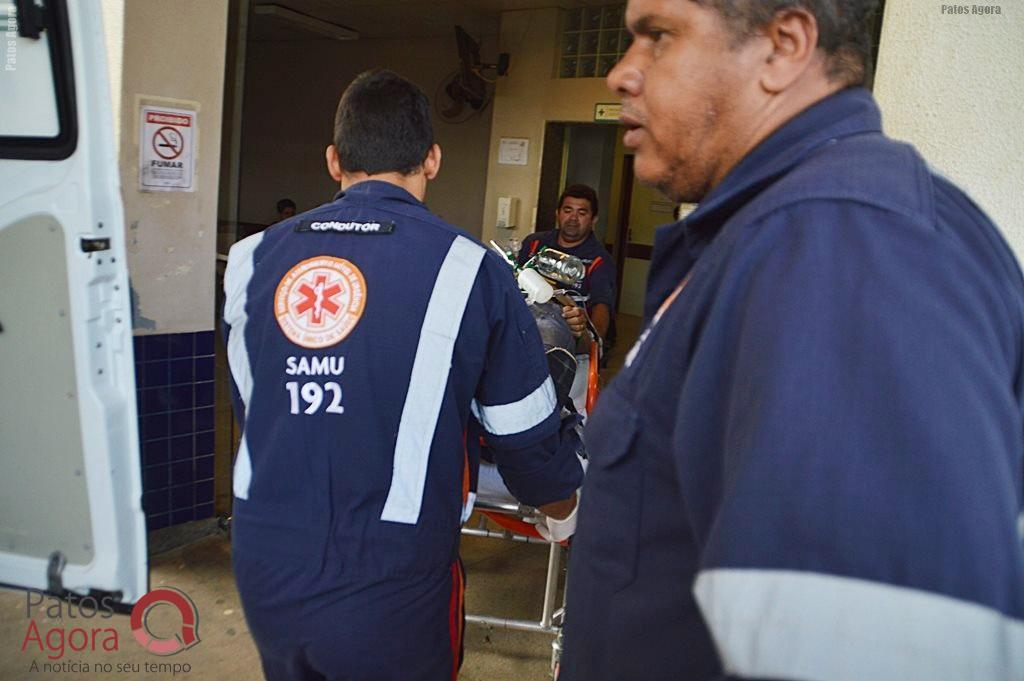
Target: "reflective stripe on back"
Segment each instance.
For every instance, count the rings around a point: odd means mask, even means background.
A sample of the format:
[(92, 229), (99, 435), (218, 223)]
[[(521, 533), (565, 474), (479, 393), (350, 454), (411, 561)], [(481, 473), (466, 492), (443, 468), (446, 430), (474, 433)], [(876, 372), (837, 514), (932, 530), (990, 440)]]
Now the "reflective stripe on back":
[[(237, 242), (232, 248), (224, 278), (225, 301), (224, 320), (231, 327), (227, 344), (227, 351), (229, 367), (247, 414), (252, 392), (253, 381), (250, 358), (245, 343), (245, 329), (248, 318), (246, 310), (248, 287), (253, 277), (254, 267), (253, 254), (263, 239), (264, 231)], [(233, 473), (233, 494), (240, 499), (247, 499), (252, 476), (251, 462), (246, 440), (245, 424), (241, 424), (243, 432)]]
[(460, 235), (453, 242), (437, 275), (423, 321), (406, 397), (399, 426), (395, 450), (391, 487), (380, 520), (410, 524), (416, 524), (420, 513), (430, 451), (450, 371), (454, 348), (467, 303), (485, 253), (484, 248)]

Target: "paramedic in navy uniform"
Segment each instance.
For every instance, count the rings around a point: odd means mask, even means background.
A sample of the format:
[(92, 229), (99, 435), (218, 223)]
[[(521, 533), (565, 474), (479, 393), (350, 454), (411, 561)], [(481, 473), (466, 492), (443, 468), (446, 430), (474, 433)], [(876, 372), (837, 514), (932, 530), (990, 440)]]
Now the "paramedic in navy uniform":
[(245, 613), (268, 680), (448, 681), (456, 677), (461, 654), (463, 576), (458, 556), (460, 526), (472, 503), (471, 491), (478, 464), (466, 452), (464, 435), (470, 418), (478, 419), (511, 492), (554, 517), (569, 516), (582, 475), (571, 428), (563, 438), (540, 336), (507, 264), (463, 232), (432, 215), (422, 203), (428, 182), (437, 175), (442, 157), (433, 139), (428, 100), (413, 84), (386, 70), (359, 75), (341, 97), (326, 165), (342, 190), (334, 201), (273, 226), (233, 246), (225, 275), (227, 344), (237, 414), (243, 430), (234, 470), (233, 562)]
[(569, 569), (567, 615), (560, 681), (691, 681), (728, 678), (815, 681), (1024, 680), (1024, 545), (1021, 534), (1024, 435), (1024, 288), (1019, 268), (993, 223), (956, 186), (930, 169), (913, 148), (883, 136), (879, 108), (863, 84), (870, 61), (869, 15), (878, 3), (865, 0), (629, 0), (625, 20), (635, 39), (607, 80), (623, 102), (624, 143), (635, 150), (635, 175), (678, 201), (700, 204), (690, 216), (657, 232), (645, 303), (645, 329), (614, 382), (603, 391), (584, 433), (590, 460)]
[(550, 247), (580, 258), (586, 268), (586, 277), (576, 286), (575, 295), (585, 307), (601, 337), (607, 339), (615, 305), (616, 289), (615, 263), (608, 252), (593, 233), (593, 228), (598, 216), (598, 198), (595, 190), (586, 185), (578, 184), (567, 187), (560, 196), (557, 210), (555, 214), (557, 229), (534, 233), (524, 239), (519, 256), (519, 264), (523, 264), (543, 247)]

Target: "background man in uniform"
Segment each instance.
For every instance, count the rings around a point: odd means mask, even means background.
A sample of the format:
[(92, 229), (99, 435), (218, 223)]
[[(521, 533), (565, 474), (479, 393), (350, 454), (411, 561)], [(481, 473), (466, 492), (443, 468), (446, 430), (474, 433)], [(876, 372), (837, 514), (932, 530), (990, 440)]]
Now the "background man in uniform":
[(335, 200), (239, 242), (232, 248), (225, 277), (225, 324), (236, 411), (243, 433), (234, 472), (233, 560), (244, 610), (268, 680), (376, 679), (400, 681), (448, 681), (456, 676), (461, 654), (463, 575), (458, 558), (459, 529), (472, 507), (471, 487), (479, 463), (466, 451), (465, 434), (470, 418), (477, 420), (509, 489), (523, 501), (561, 519), (569, 514), (582, 477), (574, 428), (562, 435), (554, 391), (537, 329), (506, 263), (463, 232), (432, 215), (422, 203), (428, 183), (440, 172), (441, 152), (433, 140), (428, 100), (418, 88), (390, 71), (359, 75), (341, 97), (326, 165), (342, 190)]
[(557, 229), (534, 233), (524, 239), (519, 256), (519, 264), (523, 264), (542, 247), (546, 246), (579, 257), (587, 268), (586, 278), (576, 286), (575, 295), (585, 307), (601, 337), (607, 340), (614, 312), (616, 295), (616, 276), (614, 260), (593, 233), (593, 227), (597, 219), (599, 206), (596, 191), (587, 185), (577, 184), (566, 188), (560, 197), (555, 216)]
[(649, 681), (738, 678), (812, 681), (1024, 679), (1024, 544), (1019, 523), (1024, 486), (1024, 282), (1010, 251), (990, 221), (956, 186), (932, 172), (912, 148), (884, 137), (878, 107), (862, 85), (870, 62), (869, 18), (877, 3), (866, 0), (629, 0), (626, 16), (634, 41), (607, 81), (622, 98), (626, 146), (635, 149), (635, 175), (677, 200), (700, 204), (686, 219), (658, 230), (644, 304), (646, 328), (614, 382), (604, 390), (585, 432), (590, 461), (571, 561), (561, 681)]

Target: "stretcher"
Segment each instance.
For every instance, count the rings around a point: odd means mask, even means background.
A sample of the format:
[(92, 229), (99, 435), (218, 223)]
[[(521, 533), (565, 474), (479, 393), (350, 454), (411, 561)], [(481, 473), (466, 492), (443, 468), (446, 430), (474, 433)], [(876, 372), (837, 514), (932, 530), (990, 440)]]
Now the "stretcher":
[[(561, 599), (558, 598), (559, 583), (570, 542), (547, 541), (536, 529), (537, 522), (543, 522), (541, 514), (533, 508), (520, 504), (508, 490), (493, 464), (481, 461), (474, 508), (479, 512), (477, 525), (462, 528), (462, 535), (506, 540), (515, 542), (548, 544), (548, 561), (541, 609), (539, 619), (517, 619), (491, 615), (466, 613), (466, 621), (495, 628), (516, 630), (544, 634), (552, 637), (551, 671), (553, 675), (561, 657), (561, 632), (565, 613), (564, 590)], [(598, 393), (597, 369), (599, 362), (599, 347), (593, 342), (589, 355), (577, 356), (577, 369), (569, 395), (578, 412), (585, 417), (593, 405)]]
[[(598, 375), (602, 350), (600, 336), (590, 320), (581, 340), (576, 340), (562, 314), (562, 307), (582, 304), (570, 296), (568, 290), (555, 288), (560, 285), (571, 285), (584, 277), (585, 269), (579, 259), (553, 249), (543, 249), (521, 266), (515, 264), (516, 253), (501, 247), (492, 240), (491, 245), (511, 266), (538, 328), (558, 401), (565, 415), (580, 414), (584, 419), (593, 407), (599, 390)], [(549, 545), (548, 563), (540, 618), (536, 621), (479, 614), (466, 614), (466, 621), (493, 627), (553, 635), (551, 665), (552, 676), (556, 673), (561, 651), (561, 631), (565, 613), (564, 592), (560, 603), (557, 597), (564, 553), (568, 550), (569, 541), (549, 541), (536, 529), (545, 523), (543, 516), (535, 509), (520, 504), (505, 486), (494, 465), (481, 460), (475, 495), (475, 510), (480, 512), (477, 526), (462, 528), (463, 535), (509, 540), (526, 543), (545, 543)], [(587, 352), (580, 354), (580, 343), (585, 343)], [(580, 462), (586, 468), (585, 451)], [(491, 522), (501, 529), (492, 529)]]

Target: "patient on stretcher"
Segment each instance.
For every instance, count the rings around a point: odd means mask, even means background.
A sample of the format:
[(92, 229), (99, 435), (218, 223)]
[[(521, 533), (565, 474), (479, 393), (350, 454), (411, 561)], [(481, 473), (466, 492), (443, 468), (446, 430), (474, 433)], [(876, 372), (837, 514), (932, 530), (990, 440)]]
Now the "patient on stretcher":
[[(576, 428), (581, 434), (585, 414), (590, 356), (576, 354), (577, 343), (562, 315), (561, 305), (552, 301), (544, 304), (535, 303), (529, 306), (538, 326), (547, 357), (558, 401), (562, 405), (563, 427)], [(486, 446), (481, 446), (480, 465), (475, 492), (477, 501), (497, 505), (518, 504), (517, 500), (505, 484), (491, 458)], [(547, 519), (547, 523), (538, 523), (538, 531), (542, 536), (559, 540), (567, 539), (575, 530), (575, 510), (570, 517), (562, 521)], [(577, 453), (585, 472), (587, 464), (585, 448), (581, 447)], [(480, 441), (471, 434), (468, 440), (474, 444)]]

